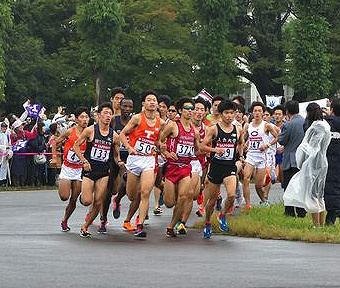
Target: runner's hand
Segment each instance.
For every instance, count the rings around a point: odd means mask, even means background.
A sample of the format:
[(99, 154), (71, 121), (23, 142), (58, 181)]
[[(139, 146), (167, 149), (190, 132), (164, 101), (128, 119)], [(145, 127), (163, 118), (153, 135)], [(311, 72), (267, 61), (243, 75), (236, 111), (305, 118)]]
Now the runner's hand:
[(165, 150), (164, 155), (166, 158), (174, 161), (178, 160), (178, 158), (175, 152), (170, 152), (166, 151)]
[(260, 151), (264, 151), (269, 147), (266, 145), (261, 145), (259, 149)]
[(83, 165), (84, 170), (87, 171), (91, 171), (91, 166), (89, 162), (85, 162)]
[(128, 150), (129, 155), (138, 155), (138, 153), (133, 147), (129, 147)]
[(120, 160), (120, 161), (117, 162), (117, 165), (120, 167), (122, 167), (126, 164), (124, 162)]
[(277, 152), (278, 154), (282, 154), (284, 150), (284, 146), (281, 146), (277, 148)]
[(215, 148), (216, 155), (217, 154), (221, 156), (225, 153), (225, 149), (223, 148)]
[(55, 167), (57, 164), (57, 158), (53, 157), (50, 161), (50, 165), (53, 167)]

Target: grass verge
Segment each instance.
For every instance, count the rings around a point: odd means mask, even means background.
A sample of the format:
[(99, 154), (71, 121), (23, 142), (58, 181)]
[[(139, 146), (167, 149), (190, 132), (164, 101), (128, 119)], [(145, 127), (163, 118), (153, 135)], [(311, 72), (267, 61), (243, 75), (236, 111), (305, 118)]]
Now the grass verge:
[(0, 192), (5, 191), (26, 191), (43, 190), (56, 190), (59, 188), (56, 186), (25, 186), (17, 187), (9, 186), (7, 187), (0, 187)]
[[(227, 216), (228, 221), (230, 228), (230, 232), (228, 233), (220, 231), (218, 222), (216, 216), (212, 216), (212, 227), (215, 234), (223, 234), (237, 236), (252, 237), (266, 239), (291, 240), (318, 243), (340, 243), (340, 235), (339, 226), (331, 226), (320, 228), (313, 228), (311, 215), (309, 214), (304, 218), (295, 218), (284, 216), (284, 206), (279, 204), (268, 207), (254, 207), (248, 215), (234, 216)], [(194, 223), (193, 227), (196, 228), (203, 229), (205, 225), (204, 221)]]

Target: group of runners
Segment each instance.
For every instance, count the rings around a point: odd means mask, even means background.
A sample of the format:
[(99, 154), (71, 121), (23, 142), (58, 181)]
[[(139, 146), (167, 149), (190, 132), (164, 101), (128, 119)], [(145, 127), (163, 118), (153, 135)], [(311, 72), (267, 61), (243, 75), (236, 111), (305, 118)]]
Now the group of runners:
[[(162, 212), (161, 205), (164, 201), (166, 208), (172, 208), (172, 218), (166, 229), (166, 237), (175, 237), (179, 234), (187, 234), (186, 225), (193, 208), (193, 203), (197, 200), (199, 207), (195, 214), (205, 217), (204, 239), (212, 236), (211, 220), (215, 207), (218, 211), (217, 217), (222, 231), (229, 231), (226, 214), (244, 206), (242, 212), (251, 210), (250, 197), (250, 179), (255, 178), (255, 186), (261, 205), (269, 206), (268, 197), (271, 181), (271, 175), (275, 173), (276, 142), (280, 128), (271, 123), (265, 106), (260, 102), (254, 102), (250, 110), (252, 114), (248, 120), (240, 96), (232, 101), (219, 96), (215, 97), (212, 102), (212, 112), (210, 116), (210, 103), (201, 98), (180, 98), (175, 105), (168, 96), (158, 96), (157, 91), (148, 91), (141, 96), (142, 107), (140, 113), (133, 114), (133, 100), (126, 97), (123, 89), (117, 89), (112, 93), (111, 102), (100, 104), (94, 116), (94, 125), (88, 126), (91, 114), (87, 107), (79, 107), (75, 112), (77, 125), (71, 128), (54, 141), (52, 163), (57, 161), (57, 148), (63, 145), (63, 162), (59, 179), (59, 191), (60, 199), (68, 202), (61, 224), (62, 231), (69, 232), (68, 220), (75, 208), (78, 197), (82, 205), (90, 206), (79, 236), (86, 237), (92, 236), (87, 229), (100, 213), (99, 233), (107, 233), (108, 209), (112, 203), (113, 215), (116, 219), (120, 217), (121, 201), (125, 194), (131, 202), (123, 226), (124, 230), (133, 231), (135, 237), (144, 238), (148, 235), (143, 225), (149, 214), (150, 193), (154, 190), (155, 200), (154, 214), (159, 216)], [(276, 123), (282, 123), (284, 109), (279, 106), (274, 112)], [(222, 183), (228, 193), (222, 203), (221, 190)], [(130, 221), (136, 216), (135, 226)], [(241, 185), (239, 179), (243, 179), (243, 190)]]

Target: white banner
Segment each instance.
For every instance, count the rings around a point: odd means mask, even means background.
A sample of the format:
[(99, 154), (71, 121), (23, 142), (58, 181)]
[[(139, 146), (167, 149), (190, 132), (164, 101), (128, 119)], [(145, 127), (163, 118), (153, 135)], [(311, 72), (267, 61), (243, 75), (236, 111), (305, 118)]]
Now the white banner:
[(325, 98), (323, 99), (317, 100), (306, 102), (299, 103), (299, 114), (305, 118), (307, 114), (306, 109), (308, 105), (308, 104), (312, 103), (316, 103), (322, 108), (324, 108), (329, 109), (330, 105), (330, 103), (329, 99)]

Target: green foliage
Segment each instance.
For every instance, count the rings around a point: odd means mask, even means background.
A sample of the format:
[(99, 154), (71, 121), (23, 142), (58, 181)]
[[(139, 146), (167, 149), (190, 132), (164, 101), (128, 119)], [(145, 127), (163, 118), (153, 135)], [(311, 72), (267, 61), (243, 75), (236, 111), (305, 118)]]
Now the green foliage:
[(0, 4), (0, 32), (1, 30), (0, 37), (0, 102), (4, 100), (5, 96), (4, 94), (5, 84), (5, 75), (6, 71), (4, 58), (5, 54), (5, 50), (7, 45), (6, 37), (7, 35), (7, 31), (12, 25), (12, 12), (11, 8), (12, 0), (3, 0)]
[(199, 68), (197, 73), (199, 78), (199, 83), (202, 88), (204, 87), (215, 94), (219, 93), (228, 94), (235, 91), (238, 83), (236, 75), (232, 73), (235, 69), (234, 58), (234, 47), (229, 41), (229, 22), (232, 20), (236, 13), (234, 0), (196, 0), (194, 5), (199, 16), (198, 31), (197, 60)]
[(330, 76), (330, 65), (326, 42), (329, 34), (329, 25), (322, 13), (326, 1), (309, 0), (311, 1), (304, 0), (302, 1), (296, 1), (296, 6), (299, 19), (295, 20), (293, 27), (292, 52), (291, 55), (293, 60), (292, 75), (292, 85), (298, 95), (300, 94), (302, 98), (317, 99), (328, 97), (331, 85)]

